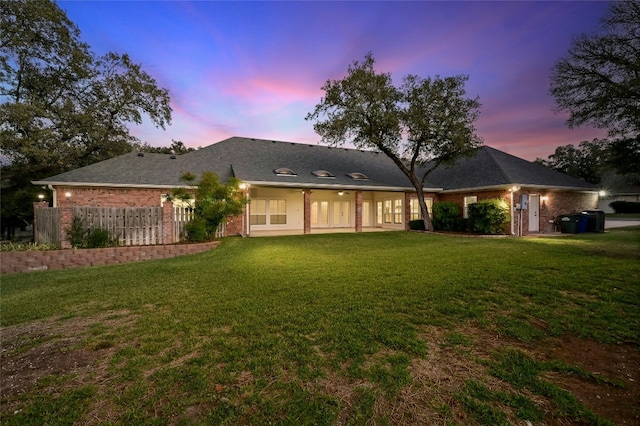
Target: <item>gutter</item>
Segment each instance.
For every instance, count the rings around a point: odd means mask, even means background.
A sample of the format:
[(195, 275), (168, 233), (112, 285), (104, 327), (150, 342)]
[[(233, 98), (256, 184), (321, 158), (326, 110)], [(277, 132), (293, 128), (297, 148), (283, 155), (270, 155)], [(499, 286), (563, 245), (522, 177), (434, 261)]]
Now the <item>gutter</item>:
[[(244, 182), (253, 186), (261, 186), (289, 188), (320, 189), (331, 189), (356, 190), (379, 191), (387, 191), (400, 192), (415, 191), (414, 187), (379, 186), (371, 185), (349, 185), (329, 184), (307, 183), (292, 182), (288, 183), (270, 181), (255, 181), (245, 180)], [(442, 192), (443, 188), (423, 188), (423, 191), (428, 192)]]

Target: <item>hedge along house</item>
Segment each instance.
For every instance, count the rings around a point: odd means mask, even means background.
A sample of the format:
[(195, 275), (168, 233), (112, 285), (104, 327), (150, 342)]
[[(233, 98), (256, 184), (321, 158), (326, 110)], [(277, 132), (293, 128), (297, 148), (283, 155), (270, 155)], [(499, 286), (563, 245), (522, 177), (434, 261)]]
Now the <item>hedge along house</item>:
[[(373, 230), (406, 230), (410, 220), (419, 219), (419, 209), (414, 188), (393, 162), (383, 154), (369, 151), (234, 137), (183, 155), (131, 153), (32, 183), (52, 189), (54, 207), (70, 208), (76, 206), (109, 207), (155, 207), (167, 205), (166, 197), (174, 188), (185, 185), (179, 179), (186, 171), (198, 175), (204, 171), (214, 171), (223, 181), (230, 177), (239, 178), (250, 201), (242, 216), (227, 218), (226, 235), (259, 236), (349, 231), (358, 232)], [(424, 189), (429, 209), (438, 201), (452, 201), (459, 205), (464, 216), (469, 204), (483, 199), (502, 198), (512, 208), (512, 221), (506, 233), (517, 235), (554, 231), (553, 218), (560, 214), (567, 214), (595, 208), (598, 202), (597, 190), (592, 185), (484, 145), (475, 157), (463, 159), (454, 167), (436, 169), (429, 177)], [(62, 214), (60, 229), (68, 227), (72, 218)]]

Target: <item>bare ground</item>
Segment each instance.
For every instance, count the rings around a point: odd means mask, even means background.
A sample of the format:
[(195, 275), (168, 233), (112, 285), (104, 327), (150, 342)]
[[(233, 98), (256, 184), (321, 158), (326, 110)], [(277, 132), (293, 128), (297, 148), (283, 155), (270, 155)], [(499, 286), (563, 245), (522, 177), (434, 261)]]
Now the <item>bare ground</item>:
[[(489, 359), (492, 353), (504, 346), (516, 348), (539, 360), (559, 360), (606, 379), (601, 382), (561, 374), (546, 374), (544, 379), (552, 382), (569, 391), (591, 411), (620, 425), (640, 425), (640, 351), (636, 346), (604, 344), (571, 336), (549, 338), (531, 345), (525, 345), (477, 328), (467, 327), (458, 330), (470, 338), (471, 344), (464, 350), (444, 344), (443, 330), (433, 327), (423, 329), (421, 336), (427, 343), (427, 357), (413, 359), (410, 365), (412, 382), (392, 398), (377, 398), (374, 409), (376, 413), (389, 419), (391, 424), (474, 424), (455, 397), (468, 379), (478, 379), (494, 390), (509, 390), (509, 385), (489, 375), (485, 366), (477, 359)], [(113, 385), (108, 378), (108, 369), (116, 349), (109, 341), (91, 338), (92, 330), (135, 326), (136, 316), (121, 310), (93, 318), (55, 319), (34, 322), (0, 329), (1, 344), (0, 393), (2, 405), (0, 412), (4, 419), (21, 410), (21, 395), (29, 392), (44, 377), (73, 375), (67, 386), (90, 384), (100, 389), (98, 395), (110, 394), (105, 389)], [(342, 424), (351, 414), (357, 391), (373, 385), (365, 381), (356, 383), (337, 374), (329, 374), (308, 386), (340, 400), (342, 409), (337, 421)], [(96, 398), (84, 421), (85, 425), (117, 420), (117, 410), (107, 398)], [(238, 374), (238, 386), (251, 385), (254, 381), (252, 373), (245, 371)], [(543, 425), (571, 425), (568, 420), (545, 416)], [(208, 408), (196, 406), (189, 409), (183, 416), (197, 418)], [(526, 395), (539, 406), (548, 410), (550, 403), (539, 395)], [(511, 421), (520, 424), (509, 408), (503, 407)], [(442, 413), (442, 407), (448, 407), (447, 415)], [(176, 359), (173, 363), (182, 363), (184, 359)], [(624, 385), (615, 386), (606, 381)], [(60, 390), (50, 389), (52, 393)]]

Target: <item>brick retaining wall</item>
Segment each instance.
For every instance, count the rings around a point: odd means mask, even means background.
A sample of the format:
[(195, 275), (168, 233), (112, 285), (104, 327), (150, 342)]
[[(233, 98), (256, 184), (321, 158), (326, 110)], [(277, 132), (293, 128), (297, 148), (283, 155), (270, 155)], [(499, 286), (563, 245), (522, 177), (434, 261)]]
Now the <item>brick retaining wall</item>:
[(182, 255), (193, 254), (208, 251), (218, 246), (219, 241), (205, 243), (193, 244), (179, 244), (119, 247), (88, 249), (74, 249), (39, 251), (26, 251), (4, 252), (0, 254), (0, 274), (7, 274), (43, 270), (63, 269), (82, 266), (90, 266), (127, 263), (139, 261), (170, 258)]

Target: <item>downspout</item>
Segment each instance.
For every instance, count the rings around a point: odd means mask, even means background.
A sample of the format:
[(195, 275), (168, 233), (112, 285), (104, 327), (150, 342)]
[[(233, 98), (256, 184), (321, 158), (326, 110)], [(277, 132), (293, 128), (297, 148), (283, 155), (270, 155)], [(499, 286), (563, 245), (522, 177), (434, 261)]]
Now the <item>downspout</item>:
[(47, 185), (48, 189), (52, 191), (52, 207), (57, 207), (57, 192), (53, 187), (51, 184), (49, 184)]
[(512, 212), (511, 217), (511, 235), (514, 236), (515, 234), (515, 229), (514, 218), (516, 210), (515, 211), (514, 200), (514, 194), (513, 190), (510, 190), (510, 208)]

